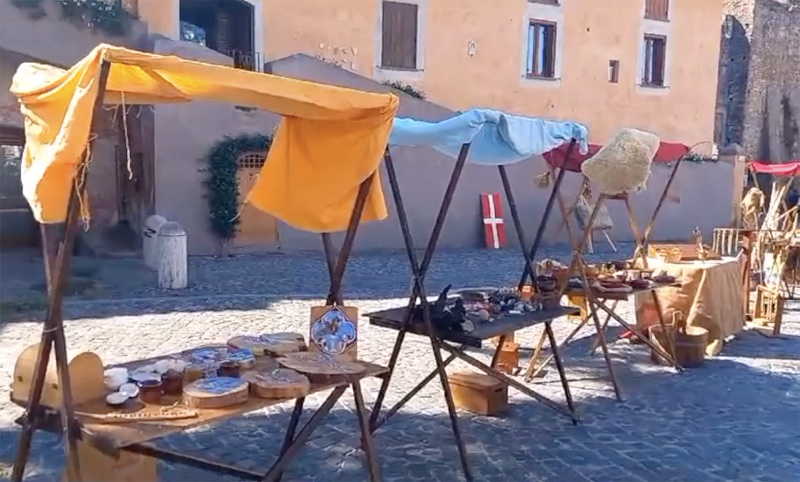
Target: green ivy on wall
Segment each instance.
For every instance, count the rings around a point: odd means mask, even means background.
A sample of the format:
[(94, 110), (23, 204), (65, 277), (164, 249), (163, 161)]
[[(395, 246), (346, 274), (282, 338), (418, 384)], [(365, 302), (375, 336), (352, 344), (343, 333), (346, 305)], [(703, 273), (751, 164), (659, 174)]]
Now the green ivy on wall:
[[(113, 36), (121, 36), (127, 33), (130, 23), (134, 16), (123, 7), (120, 0), (58, 0), (63, 18), (72, 22), (81, 27), (87, 27), (93, 30), (100, 31)], [(42, 18), (47, 14), (43, 5), (44, 0), (11, 0), (13, 5), (27, 12), (32, 19)]]
[(266, 155), (271, 145), (272, 137), (265, 135), (256, 134), (233, 137), (227, 136), (212, 148), (208, 157), (208, 168), (203, 170), (210, 174), (205, 182), (209, 207), (209, 212), (212, 232), (218, 237), (222, 246), (235, 237), (240, 221), (239, 216), (239, 195), (237, 171), (237, 161), (240, 155), (247, 152), (262, 152)]

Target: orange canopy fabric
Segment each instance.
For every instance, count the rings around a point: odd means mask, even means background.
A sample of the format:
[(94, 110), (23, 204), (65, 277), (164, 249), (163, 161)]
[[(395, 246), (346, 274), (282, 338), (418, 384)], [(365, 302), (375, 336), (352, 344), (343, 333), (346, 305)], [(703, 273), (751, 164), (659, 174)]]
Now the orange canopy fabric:
[[(22, 169), (23, 192), (37, 220), (43, 223), (59, 223), (66, 219), (69, 194), (78, 164), (89, 140), (94, 104), (98, 94), (102, 61), (111, 63), (104, 100), (106, 104), (145, 104), (183, 102), (194, 100), (217, 101), (267, 110), (283, 115), (259, 179), (248, 196), (249, 203), (297, 228), (321, 232), (346, 229), (360, 183), (377, 171), (386, 146), (399, 101), (395, 95), (370, 93), (181, 59), (174, 56), (161, 56), (102, 44), (67, 71), (47, 65), (26, 63), (20, 66), (13, 79), (11, 92), (19, 98), (25, 119), (26, 143)], [(380, 182), (373, 182), (361, 221), (380, 220), (388, 216)]]

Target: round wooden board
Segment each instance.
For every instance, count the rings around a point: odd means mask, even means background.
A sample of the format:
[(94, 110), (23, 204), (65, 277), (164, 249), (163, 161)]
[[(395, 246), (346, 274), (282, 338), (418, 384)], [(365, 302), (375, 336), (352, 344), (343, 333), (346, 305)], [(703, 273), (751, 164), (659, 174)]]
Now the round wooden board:
[(287, 354), (305, 350), (307, 348), (302, 334), (294, 333), (266, 333), (259, 335), (243, 335), (232, 338), (228, 341), (228, 345), (235, 348), (241, 348), (251, 350), (255, 356), (263, 356), (267, 355), (278, 356), (283, 356)]
[(284, 357), (278, 359), (279, 364), (286, 367), (308, 375), (337, 376), (346, 375), (354, 375), (365, 371), (365, 367), (356, 361), (352, 361), (342, 356), (328, 355), (316, 352), (300, 352), (288, 354)]
[(254, 370), (244, 373), (242, 378), (250, 384), (250, 389), (253, 394), (262, 398), (275, 398), (280, 399), (285, 398), (290, 399), (303, 397), (307, 395), (310, 389), (310, 383), (307, 377), (293, 370), (282, 368), (266, 371), (258, 371)]
[(248, 389), (248, 383), (244, 380), (238, 378), (222, 377), (214, 377), (198, 380), (184, 387), (182, 400), (186, 406), (196, 408), (221, 408), (243, 403), (247, 401), (249, 392)]

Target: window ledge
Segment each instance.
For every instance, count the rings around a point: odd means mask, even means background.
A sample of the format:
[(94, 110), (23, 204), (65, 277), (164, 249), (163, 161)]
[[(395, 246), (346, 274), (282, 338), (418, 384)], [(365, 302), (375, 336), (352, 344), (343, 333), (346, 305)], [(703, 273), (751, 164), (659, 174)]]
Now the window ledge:
[(533, 4), (537, 6), (548, 7), (557, 8), (561, 8), (562, 6), (560, 2), (536, 1), (538, 0), (528, 0), (527, 4)]
[(532, 76), (526, 75), (521, 77), (521, 84), (531, 86), (554, 87), (560, 87), (561, 83), (561, 78), (552, 77), (548, 77)]
[(655, 17), (645, 16), (645, 20), (652, 21), (668, 23), (671, 21), (667, 18), (659, 18)]
[(375, 66), (375, 76), (378, 81), (409, 81), (420, 80), (424, 77), (425, 69), (405, 69), (379, 66)]
[(664, 95), (668, 94), (670, 89), (669, 85), (665, 85), (661, 86), (660, 85), (642, 84), (637, 84), (636, 86), (637, 92), (650, 95)]

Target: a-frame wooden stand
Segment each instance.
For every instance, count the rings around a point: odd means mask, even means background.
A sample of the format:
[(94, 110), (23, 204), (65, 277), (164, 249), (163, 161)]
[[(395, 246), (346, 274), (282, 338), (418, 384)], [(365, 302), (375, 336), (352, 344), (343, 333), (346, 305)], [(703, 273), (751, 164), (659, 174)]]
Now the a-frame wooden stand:
[[(687, 156), (685, 154), (675, 162), (655, 209), (643, 233), (639, 227), (627, 193), (614, 196), (603, 194), (599, 196), (581, 237), (577, 242), (569, 223), (565, 223), (570, 244), (573, 250), (567, 278), (561, 289), (562, 295), (569, 292), (567, 282), (570, 276), (577, 274), (583, 285), (583, 289), (578, 294), (585, 299), (588, 312), (582, 321), (561, 343), (562, 348), (568, 344), (591, 319), (595, 327), (597, 337), (592, 354), (597, 346), (601, 347), (617, 399), (621, 401), (622, 397), (620, 389), (607, 347), (605, 331), (609, 322), (612, 318), (634, 334), (675, 368), (681, 370), (675, 354), (674, 341), (664, 319), (660, 301), (656, 289), (642, 290), (650, 293), (657, 313), (659, 324), (667, 340), (669, 354), (659, 345), (651, 341), (649, 336), (632, 326), (615, 312), (617, 302), (628, 298), (635, 293), (626, 294), (621, 297), (613, 297), (603, 298), (592, 290), (589, 283), (586, 269), (587, 265), (583, 252), (590, 235), (594, 221), (602, 205), (608, 200), (618, 200), (624, 203), (636, 244), (633, 261), (640, 262), (643, 269), (648, 269), (647, 254), (648, 242), (656, 219), (666, 200), (670, 188), (681, 164)], [(526, 371), (525, 378), (529, 381), (534, 377), (548, 364), (552, 357), (537, 365), (541, 352), (541, 348), (544, 338), (543, 334)], [(561, 193), (556, 193), (562, 216), (566, 217), (567, 211)], [(606, 319), (601, 326), (597, 313), (598, 309), (606, 313)], [(609, 307), (606, 300), (613, 300), (613, 305)], [(561, 168), (559, 173), (560, 177), (565, 169)]]
[[(25, 414), (21, 420), (23, 426), (11, 478), (15, 482), (20, 482), (24, 475), (34, 433), (38, 428), (51, 428), (53, 408), (60, 411), (60, 424), (67, 456), (69, 480), (75, 482), (83, 480), (80, 468), (77, 443), (83, 436), (81, 426), (76, 418), (72, 396), (62, 313), (62, 304), (80, 213), (79, 205), (86, 193), (86, 176), (92, 144), (102, 120), (102, 108), (110, 67), (108, 61), (101, 64), (98, 95), (94, 106), (91, 132), (84, 155), (79, 163), (69, 201), (63, 241), (54, 240), (50, 226), (42, 226), (42, 243), (44, 248), (45, 268), (48, 285), (49, 303)], [(285, 469), (314, 431), (319, 426), (349, 385), (353, 389), (363, 449), (365, 453), (371, 482), (380, 480), (380, 470), (369, 425), (369, 415), (360, 386), (360, 377), (355, 377), (346, 384), (336, 385), (326, 400), (303, 426), (299, 425), (305, 398), (301, 397), (296, 400), (278, 459), (265, 474), (258, 474), (226, 465), (158, 448), (147, 443), (126, 445), (125, 450), (147, 456), (193, 466), (212, 471), (268, 481), (279, 481)], [(361, 183), (340, 252), (336, 254), (329, 234), (321, 234), (330, 278), (330, 286), (326, 302), (330, 305), (343, 305), (341, 290), (343, 277), (370, 188), (377, 176), (373, 173)], [(61, 407), (44, 407), (41, 402), (45, 376), (51, 356), (51, 350), (55, 350), (55, 360), (63, 403)], [(91, 441), (102, 445), (101, 440), (92, 437)]]
[[(476, 333), (449, 338), (434, 328), (424, 282), (450, 205), (470, 148), (470, 144), (463, 144), (450, 179), (422, 260), (418, 260), (391, 155), (387, 148), (385, 163), (413, 276), (413, 286), (407, 308), (394, 309), (366, 315), (373, 324), (399, 330), (389, 361), (389, 373), (385, 378), (373, 408), (370, 425), (372, 430), (376, 430), (438, 375), (442, 388), (463, 472), (467, 480), (472, 480), (466, 449), (460, 430), (454, 402), (445, 370), (446, 366), (454, 360), (459, 359), (488, 375), (516, 389), (577, 423), (578, 418), (551, 324), (553, 318), (577, 312), (573, 309), (560, 308), (521, 316), (517, 327), (510, 321), (507, 330), (496, 333)], [(567, 404), (566, 408), (501, 372), (496, 367), (501, 349), (508, 333), (539, 323), (543, 323), (553, 351)], [(436, 368), (379, 419), (381, 408), (407, 332), (427, 337), (430, 341)], [(558, 187), (563, 179), (563, 175), (557, 180), (547, 204), (534, 243), (529, 253), (526, 249), (527, 245), (519, 215), (505, 167), (500, 165), (498, 169), (525, 260), (523, 274), (518, 287), (522, 289), (527, 279), (534, 271), (534, 260), (553, 207)], [(466, 346), (480, 346), (480, 342), (496, 335), (500, 340), (489, 366), (464, 352)], [(414, 320), (412, 313), (418, 299), (421, 306), (422, 320)], [(567, 152), (568, 158), (577, 143), (573, 139)], [(441, 358), (442, 349), (451, 355), (446, 359)], [(448, 341), (461, 345), (450, 345)]]

